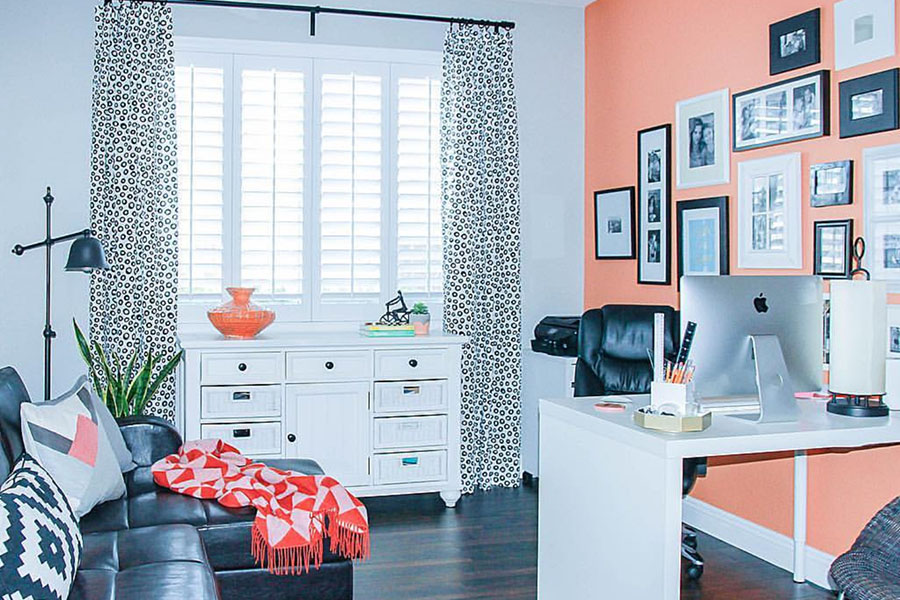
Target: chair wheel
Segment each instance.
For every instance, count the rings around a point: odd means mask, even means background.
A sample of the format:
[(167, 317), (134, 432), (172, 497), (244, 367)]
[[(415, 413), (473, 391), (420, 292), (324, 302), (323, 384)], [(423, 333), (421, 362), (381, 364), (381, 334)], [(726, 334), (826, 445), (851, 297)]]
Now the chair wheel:
[(703, 572), (703, 565), (692, 565), (687, 568), (686, 574), (689, 580), (695, 581), (699, 580), (702, 576)]
[(683, 542), (684, 544), (697, 551), (698, 546), (698, 542), (696, 536), (692, 535), (684, 537)]

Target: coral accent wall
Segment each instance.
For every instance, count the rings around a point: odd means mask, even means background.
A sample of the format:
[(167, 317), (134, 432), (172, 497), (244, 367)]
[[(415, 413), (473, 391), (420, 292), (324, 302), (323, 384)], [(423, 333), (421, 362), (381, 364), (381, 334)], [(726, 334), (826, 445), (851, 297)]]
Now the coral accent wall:
[[(677, 286), (637, 285), (635, 260), (594, 260), (593, 191), (636, 184), (636, 131), (675, 120), (675, 102), (726, 87), (734, 93), (821, 69), (832, 70), (832, 136), (732, 154), (731, 184), (684, 190), (675, 189), (673, 171), (673, 199), (679, 200), (728, 195), (730, 204), (731, 274), (811, 274), (813, 220), (853, 218), (855, 234), (864, 234), (861, 169), (863, 148), (900, 142), (898, 131), (840, 140), (837, 113), (838, 82), (898, 66), (898, 56), (834, 73), (833, 3), (807, 0), (677, 0), (598, 0), (586, 8), (586, 86), (585, 308), (611, 303), (678, 304)], [(802, 155), (803, 207), (803, 269), (791, 271), (737, 270), (737, 165), (740, 161), (799, 151)], [(835, 555), (846, 549), (873, 513), (900, 493), (900, 448), (879, 448), (848, 452), (821, 452), (809, 459), (809, 545)], [(792, 462), (789, 455), (768, 455), (715, 460), (707, 478), (699, 482), (693, 496), (789, 536), (792, 525)], [(768, 73), (768, 25), (821, 5), (822, 63), (772, 77)], [(855, 161), (854, 203), (850, 206), (810, 209), (808, 199), (808, 165), (847, 158)], [(671, 257), (674, 283), (677, 267), (674, 242)], [(672, 237), (675, 232), (673, 204)]]

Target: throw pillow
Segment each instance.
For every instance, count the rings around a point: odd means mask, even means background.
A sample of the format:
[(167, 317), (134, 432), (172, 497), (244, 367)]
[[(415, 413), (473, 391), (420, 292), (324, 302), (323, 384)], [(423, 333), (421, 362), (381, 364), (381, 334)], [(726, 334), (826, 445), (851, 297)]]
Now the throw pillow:
[(63, 600), (68, 597), (79, 564), (82, 551), (82, 539), (75, 516), (62, 491), (49, 474), (30, 456), (23, 454), (16, 463), (5, 482), (0, 487), (0, 596), (3, 600), (32, 599)]
[(126, 444), (116, 421), (109, 409), (100, 399), (90, 386), (87, 376), (81, 376), (76, 382), (75, 386), (63, 396), (77, 394), (79, 389), (84, 387), (90, 395), (94, 409), (99, 417), (99, 424), (106, 434), (122, 472), (127, 472), (136, 468), (132, 455)]
[(82, 517), (96, 505), (122, 496), (126, 492), (121, 470), (106, 434), (102, 429), (87, 386), (82, 386), (55, 400), (38, 404), (22, 403), (20, 410), (25, 450), (35, 458), (52, 476), (66, 495), (77, 517)]

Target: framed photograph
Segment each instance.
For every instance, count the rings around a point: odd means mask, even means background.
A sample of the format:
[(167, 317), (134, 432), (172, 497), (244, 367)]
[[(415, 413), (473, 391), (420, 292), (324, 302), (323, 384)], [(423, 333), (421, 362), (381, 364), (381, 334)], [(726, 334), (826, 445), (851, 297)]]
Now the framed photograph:
[(666, 285), (671, 284), (670, 239), (671, 173), (671, 124), (663, 125), (639, 131), (637, 136), (638, 158), (638, 203), (637, 279), (638, 283)]
[(863, 176), (864, 204), (866, 220), (865, 228), (867, 245), (863, 264), (871, 273), (873, 279), (887, 281), (889, 292), (895, 293), (900, 292), (900, 144), (863, 149)]
[(635, 257), (634, 219), (635, 215), (635, 187), (623, 187), (594, 192), (595, 253), (595, 259), (629, 259)]
[(770, 75), (774, 75), (820, 62), (820, 8), (812, 10), (769, 25), (769, 51)]
[(814, 222), (814, 274), (827, 278), (849, 278), (851, 269), (851, 246), (853, 242), (853, 224), (852, 219), (841, 220), (819, 221)]
[(853, 178), (852, 160), (847, 160), (816, 164), (810, 166), (810, 203), (812, 207), (820, 207), (840, 205), (848, 205), (852, 203)]
[(738, 163), (738, 267), (750, 269), (802, 269), (801, 194), (801, 156), (798, 152)]
[(697, 275), (704, 276), (725, 275), (729, 274), (728, 196), (682, 201), (676, 203), (678, 248), (678, 274), (680, 287), (680, 278), (685, 275)]
[(835, 51), (835, 69), (840, 70), (895, 55), (895, 0), (844, 0), (834, 4)]
[(888, 304), (887, 309), (887, 359), (900, 359), (900, 305)]
[(823, 70), (736, 94), (732, 96), (733, 112), (733, 151), (739, 151), (828, 135), (830, 124), (829, 102), (830, 86), (829, 71)]
[(676, 105), (676, 157), (677, 163), (676, 184), (679, 189), (727, 183), (730, 181), (730, 153), (728, 137), (728, 88), (679, 102)]
[(900, 69), (895, 68), (889, 70), (841, 82), (839, 86), (840, 109), (840, 137), (844, 138), (897, 129), (900, 125), (898, 118), (898, 82), (900, 82)]
[(830, 363), (830, 320), (831, 314), (830, 293), (823, 293), (823, 370), (828, 370)]

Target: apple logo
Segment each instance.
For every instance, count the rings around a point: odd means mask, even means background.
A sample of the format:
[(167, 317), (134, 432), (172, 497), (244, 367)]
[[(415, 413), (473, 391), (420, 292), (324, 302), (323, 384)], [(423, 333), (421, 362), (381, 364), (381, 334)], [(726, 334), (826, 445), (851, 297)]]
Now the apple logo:
[(769, 309), (767, 304), (767, 300), (763, 293), (760, 293), (758, 297), (754, 298), (753, 302), (755, 310), (759, 313), (766, 313)]

